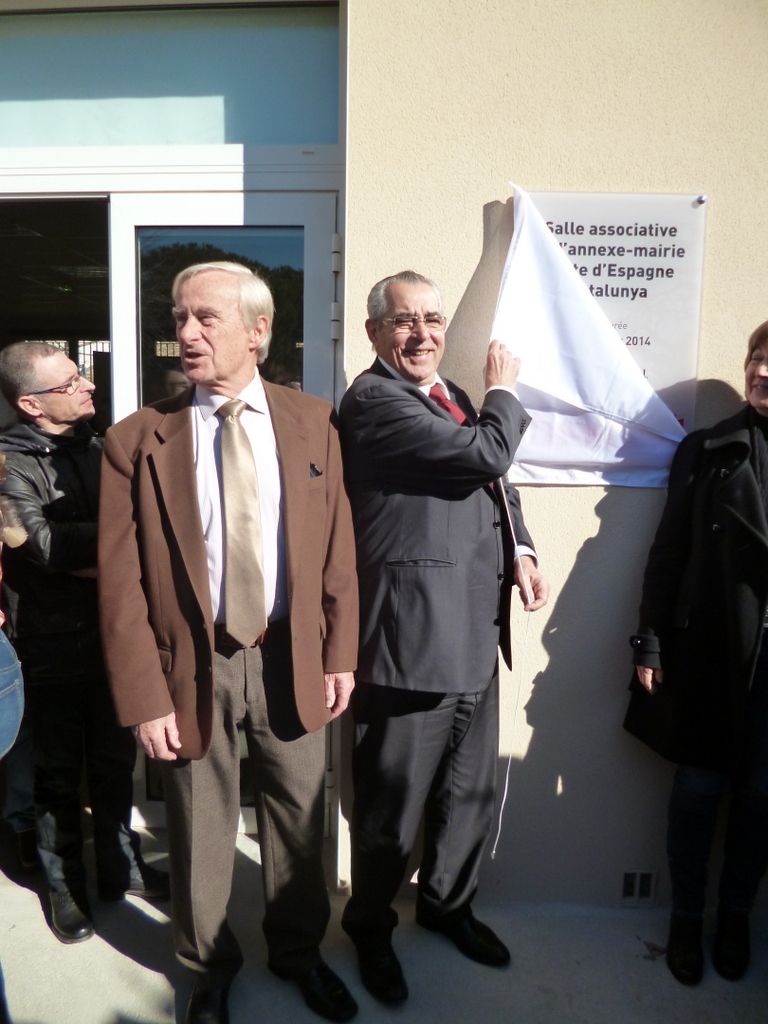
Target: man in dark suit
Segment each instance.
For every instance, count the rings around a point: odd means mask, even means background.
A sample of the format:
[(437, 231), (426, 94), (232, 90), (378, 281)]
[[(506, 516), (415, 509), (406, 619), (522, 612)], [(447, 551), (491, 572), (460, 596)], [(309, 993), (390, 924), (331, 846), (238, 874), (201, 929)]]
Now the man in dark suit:
[(323, 961), (318, 950), (330, 915), (321, 859), (324, 814), (325, 724), (345, 709), (352, 689), (357, 650), (358, 610), (351, 517), (344, 489), (334, 409), (325, 401), (261, 381), (256, 364), (265, 358), (274, 310), (267, 284), (243, 266), (223, 263), (188, 267), (173, 282), (174, 311), (184, 373), (196, 387), (132, 414), (107, 432), (103, 467), (99, 564), (102, 627), (110, 680), (121, 723), (132, 726), (145, 752), (161, 761), (167, 810), (176, 954), (196, 977), (186, 1016), (187, 1024), (226, 1024), (228, 988), (243, 959), (227, 920), (239, 807), (239, 723), (243, 722), (253, 773), (266, 909), (264, 923), (271, 969), (281, 977), (297, 980), (308, 1006), (329, 1020), (349, 1020), (358, 1008), (343, 983)]
[(497, 655), (501, 624), (509, 615), (504, 583), (511, 587), (513, 571), (528, 611), (545, 605), (549, 587), (538, 571), (532, 544), (524, 525), (517, 491), (501, 485), (528, 420), (513, 391), (519, 365), (499, 343), (491, 344), (485, 369), (486, 397), (478, 416), (465, 393), (436, 374), (445, 346), (445, 316), (435, 283), (409, 270), (379, 282), (369, 295), (366, 328), (378, 357), (373, 366), (354, 381), (340, 405), (342, 449), (355, 529), (361, 600), (361, 638), (353, 706), (356, 734), (353, 768), (355, 796), (352, 818), (352, 896), (344, 910), (343, 925), (356, 944), (363, 983), (383, 1003), (397, 1003), (407, 998), (407, 985), (390, 940), (398, 918), (391, 905), (403, 878), (422, 812), (425, 824), (416, 913), (417, 923), (446, 935), (468, 958), (499, 967), (509, 962), (509, 951), (493, 932), (473, 916), (471, 909), (481, 857), (492, 824), (498, 744)]

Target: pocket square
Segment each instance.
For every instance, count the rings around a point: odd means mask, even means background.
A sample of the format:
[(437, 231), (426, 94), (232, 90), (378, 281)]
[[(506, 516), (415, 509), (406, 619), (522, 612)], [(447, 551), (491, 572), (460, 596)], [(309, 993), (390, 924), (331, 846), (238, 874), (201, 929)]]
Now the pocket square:
[(310, 479), (318, 477), (322, 475), (322, 470), (317, 467), (314, 463), (310, 463), (310, 469), (309, 473)]

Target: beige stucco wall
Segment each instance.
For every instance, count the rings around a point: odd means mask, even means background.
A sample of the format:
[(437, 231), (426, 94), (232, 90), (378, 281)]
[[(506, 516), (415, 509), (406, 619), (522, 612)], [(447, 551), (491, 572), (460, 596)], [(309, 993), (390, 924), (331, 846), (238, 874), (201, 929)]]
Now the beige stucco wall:
[[(476, 0), (342, 0), (342, 46), (348, 21), (348, 183), (346, 200), (345, 361), (349, 380), (368, 363), (371, 354), (362, 328), (366, 292), (378, 277), (409, 266), (437, 278), (452, 318), (446, 369), (468, 390), (480, 395), (480, 372), (510, 223), (509, 180), (530, 190), (704, 192), (709, 195), (700, 356), (699, 424), (714, 422), (729, 410), (729, 394), (717, 382), (740, 386), (743, 343), (751, 328), (768, 316), (764, 291), (768, 258), (768, 141), (765, 132), (768, 86), (763, 68), (768, 32), (767, 0)], [(500, 774), (513, 753), (509, 798), (498, 856), (486, 865), (482, 893), (503, 898), (617, 901), (623, 870), (662, 870), (661, 897), (666, 897), (662, 819), (671, 770), (621, 731), (629, 671), (627, 637), (634, 627), (640, 577), (664, 494), (626, 489), (525, 488), (522, 498), (543, 566), (554, 586), (550, 607), (527, 621), (516, 611), (517, 669), (504, 679)], [(0, 12), (151, 5), (144, 0), (0, 0)], [(173, 6), (176, 0), (155, 0), (156, 6)]]
[[(163, 0), (0, 0), (0, 13), (26, 14), (31, 13), (75, 12), (115, 9), (148, 8), (212, 7), (217, 5), (219, 0)], [(273, 6), (288, 6), (292, 4), (305, 4), (307, 0), (220, 0), (222, 6), (232, 7), (238, 5), (253, 7), (262, 5)]]
[[(350, 0), (348, 8), (348, 197), (346, 239), (346, 365), (349, 380), (368, 363), (371, 353), (362, 328), (367, 290), (381, 276), (411, 266), (441, 283), (449, 315), (456, 313), (445, 364), (460, 383), (477, 393), (509, 221), (506, 201), (511, 180), (530, 190), (705, 193), (709, 195), (699, 370), (700, 381), (722, 380), (740, 388), (745, 338), (768, 314), (765, 284), (768, 267), (768, 140), (765, 129), (768, 89), (763, 60), (768, 48), (768, 3), (763, 0), (478, 0), (470, 4), (443, 0)], [(618, 901), (623, 870), (661, 870), (661, 899), (667, 896), (663, 842), (665, 803), (672, 769), (621, 731), (630, 668), (627, 637), (634, 627), (642, 567), (663, 502), (662, 492), (621, 488), (525, 488), (524, 510), (554, 592), (548, 608), (532, 617), (527, 643), (525, 615), (516, 612), (518, 669), (504, 678), (502, 754), (514, 753), (504, 831), (496, 859), (486, 865), (483, 892), (502, 898)], [(712, 423), (729, 411), (729, 392), (709, 383), (699, 388), (698, 424)], [(516, 695), (525, 650), (519, 705)]]

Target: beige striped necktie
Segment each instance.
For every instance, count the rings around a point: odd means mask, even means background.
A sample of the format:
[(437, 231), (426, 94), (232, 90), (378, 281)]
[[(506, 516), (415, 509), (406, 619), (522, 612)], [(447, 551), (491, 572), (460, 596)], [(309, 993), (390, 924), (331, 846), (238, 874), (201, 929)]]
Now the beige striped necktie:
[(245, 647), (252, 647), (267, 627), (263, 563), (263, 551), (258, 479), (251, 444), (239, 417), (248, 404), (238, 398), (222, 404), (216, 412), (221, 418), (221, 465), (225, 528), (225, 580), (226, 630), (231, 637)]

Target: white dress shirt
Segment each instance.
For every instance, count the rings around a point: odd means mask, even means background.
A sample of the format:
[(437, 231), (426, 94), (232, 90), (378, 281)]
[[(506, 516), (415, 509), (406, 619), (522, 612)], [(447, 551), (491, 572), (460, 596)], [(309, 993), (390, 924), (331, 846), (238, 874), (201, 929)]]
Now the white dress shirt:
[[(248, 404), (241, 414), (241, 422), (251, 444), (258, 478), (262, 532), (265, 603), (268, 619), (273, 621), (288, 615), (286, 566), (282, 508), (282, 494), (278, 451), (261, 378), (256, 370), (254, 378), (237, 397)], [(223, 509), (220, 484), (221, 466), (220, 417), (216, 415), (216, 410), (230, 399), (197, 385), (192, 404), (194, 459), (198, 499), (206, 550), (210, 593), (214, 622), (226, 623), (224, 578), (226, 574)]]

